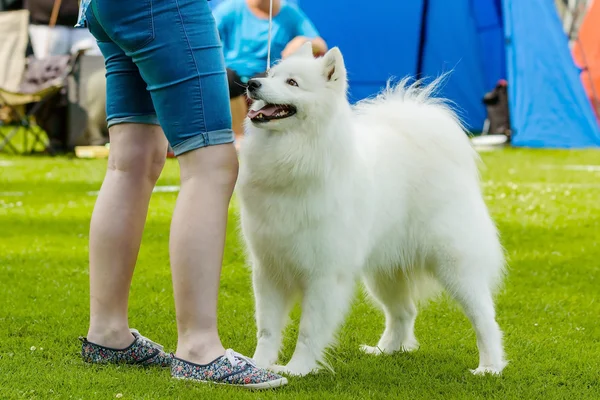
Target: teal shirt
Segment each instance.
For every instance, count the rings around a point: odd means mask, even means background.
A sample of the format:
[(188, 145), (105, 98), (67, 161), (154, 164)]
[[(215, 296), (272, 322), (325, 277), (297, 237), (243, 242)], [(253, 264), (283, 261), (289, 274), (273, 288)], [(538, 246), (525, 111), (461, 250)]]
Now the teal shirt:
[[(227, 67), (237, 72), (244, 80), (267, 70), (268, 19), (262, 19), (254, 15), (247, 6), (246, 0), (226, 0), (215, 7), (213, 11), (217, 24), (222, 44)], [(315, 38), (319, 36), (317, 29), (297, 5), (282, 1), (279, 13), (273, 18), (271, 56), (272, 64), (281, 58), (281, 53), (289, 42), (297, 36), (304, 36), (310, 38)]]

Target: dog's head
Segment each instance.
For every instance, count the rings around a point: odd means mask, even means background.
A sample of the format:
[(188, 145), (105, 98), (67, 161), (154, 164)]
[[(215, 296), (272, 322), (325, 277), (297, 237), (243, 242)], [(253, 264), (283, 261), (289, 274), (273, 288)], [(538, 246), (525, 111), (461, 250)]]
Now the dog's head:
[(323, 57), (313, 58), (312, 44), (308, 41), (297, 51), (273, 67), (264, 78), (253, 78), (248, 83), (247, 94), (254, 101), (248, 114), (248, 118), (255, 127), (278, 131), (282, 131), (295, 127), (300, 123), (313, 119), (319, 118), (320, 114), (328, 114), (332, 107), (342, 101), (346, 102), (347, 78), (343, 58), (339, 49), (335, 47), (328, 51)]

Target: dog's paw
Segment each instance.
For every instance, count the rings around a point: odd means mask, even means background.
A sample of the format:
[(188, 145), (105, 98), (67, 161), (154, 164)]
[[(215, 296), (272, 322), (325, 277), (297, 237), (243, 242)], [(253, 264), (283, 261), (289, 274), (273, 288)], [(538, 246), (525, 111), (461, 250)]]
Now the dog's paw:
[(268, 369), (278, 374), (298, 377), (302, 377), (308, 375), (308, 374), (317, 372), (317, 368), (297, 367), (289, 366), (289, 364), (285, 366), (279, 365), (271, 365)]
[(474, 375), (479, 376), (483, 376), (487, 374), (494, 375), (499, 376), (497, 375), (501, 375), (502, 371), (502, 370), (497, 368), (491, 367), (481, 366), (474, 370), (470, 370)]
[(376, 346), (369, 346), (365, 344), (364, 344), (360, 346), (360, 350), (366, 354), (375, 355), (380, 355), (385, 353), (383, 350)]
[(402, 352), (411, 352), (415, 351), (419, 349), (419, 342), (415, 339), (410, 339), (412, 340), (407, 340), (402, 343), (400, 350)]
[(419, 347), (419, 343), (415, 340), (412, 340), (404, 342), (399, 349), (391, 349), (387, 347), (375, 346), (361, 345), (360, 348), (364, 353), (374, 355), (388, 354), (392, 354), (396, 352), (411, 352), (417, 350)]
[(257, 365), (262, 368), (266, 368), (272, 365), (277, 364), (278, 359), (278, 355), (277, 346), (275, 346), (271, 343), (267, 341), (263, 341), (259, 340), (259, 342), (252, 358)]
[(251, 358), (253, 359), (253, 360), (258, 367), (263, 368), (268, 368), (269, 366), (274, 365), (277, 361), (277, 359), (273, 359), (268, 357), (265, 357), (259, 354), (257, 354)]

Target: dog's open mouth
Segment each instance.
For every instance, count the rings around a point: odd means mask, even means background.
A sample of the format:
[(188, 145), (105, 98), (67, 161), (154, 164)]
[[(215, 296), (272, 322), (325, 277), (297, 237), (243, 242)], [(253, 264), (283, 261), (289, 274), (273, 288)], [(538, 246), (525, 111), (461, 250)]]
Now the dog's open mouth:
[(267, 104), (258, 110), (249, 110), (248, 115), (251, 121), (256, 122), (267, 122), (272, 120), (283, 119), (291, 116), (296, 114), (296, 108), (291, 105)]

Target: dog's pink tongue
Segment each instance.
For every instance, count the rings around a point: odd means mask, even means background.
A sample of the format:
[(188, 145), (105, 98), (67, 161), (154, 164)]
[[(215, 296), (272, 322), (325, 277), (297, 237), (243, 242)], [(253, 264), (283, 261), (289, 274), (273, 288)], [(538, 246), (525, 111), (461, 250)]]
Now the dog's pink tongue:
[(268, 117), (272, 116), (282, 108), (276, 105), (267, 105), (262, 108), (258, 110), (251, 110), (247, 113), (249, 118), (254, 118), (260, 114), (262, 113), (263, 115)]

